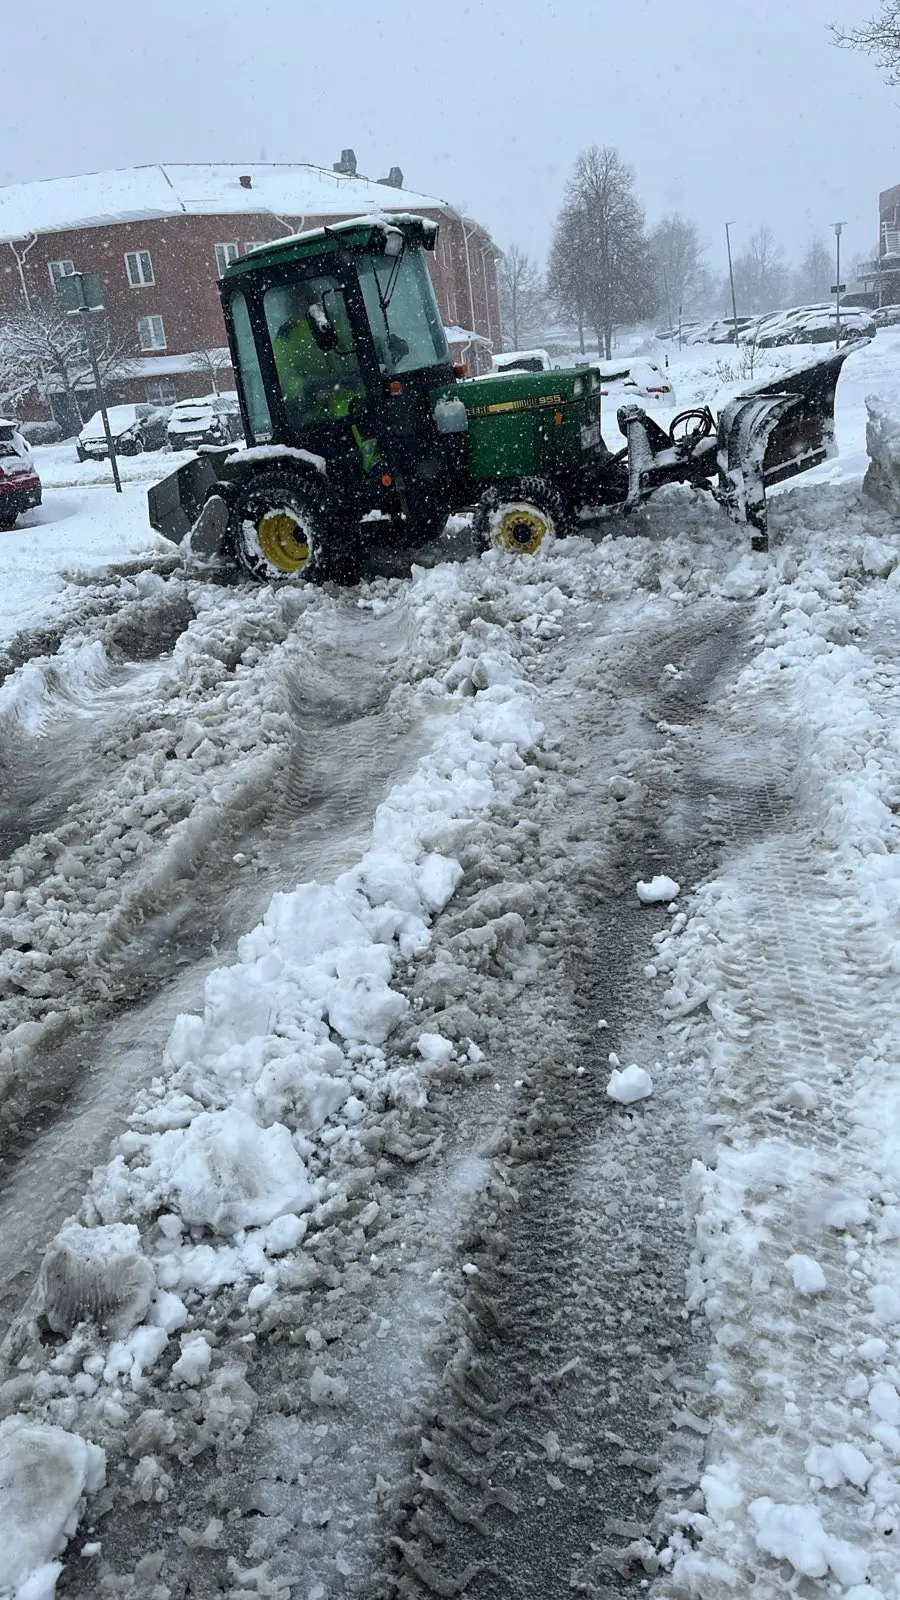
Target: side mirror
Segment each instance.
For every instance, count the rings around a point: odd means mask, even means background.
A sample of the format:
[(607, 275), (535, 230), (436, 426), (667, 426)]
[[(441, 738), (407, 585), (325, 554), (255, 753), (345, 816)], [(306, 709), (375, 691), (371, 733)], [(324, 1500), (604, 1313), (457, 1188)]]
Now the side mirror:
[(338, 333), (324, 304), (320, 301), (311, 303), (307, 312), (307, 321), (313, 337), (318, 347), (325, 353), (335, 349), (338, 344)]

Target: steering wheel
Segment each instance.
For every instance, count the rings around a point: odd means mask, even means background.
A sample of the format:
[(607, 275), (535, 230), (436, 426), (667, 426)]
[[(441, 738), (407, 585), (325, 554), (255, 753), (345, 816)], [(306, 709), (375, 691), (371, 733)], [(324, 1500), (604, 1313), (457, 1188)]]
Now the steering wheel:
[(670, 425), (668, 432), (670, 444), (674, 447), (692, 449), (715, 430), (715, 420), (708, 406), (683, 411), (675, 416)]

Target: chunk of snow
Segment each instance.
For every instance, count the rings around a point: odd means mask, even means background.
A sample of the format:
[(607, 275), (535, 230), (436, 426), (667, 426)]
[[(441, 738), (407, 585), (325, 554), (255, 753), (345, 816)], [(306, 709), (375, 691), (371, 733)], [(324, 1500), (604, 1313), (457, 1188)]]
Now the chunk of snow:
[(874, 1285), (870, 1288), (869, 1293), (873, 1308), (873, 1315), (878, 1321), (890, 1324), (900, 1321), (900, 1294), (891, 1286), (883, 1283)]
[(618, 1103), (629, 1104), (652, 1095), (653, 1087), (651, 1075), (644, 1069), (634, 1064), (623, 1069), (614, 1069), (609, 1078), (606, 1090), (607, 1096)]
[(345, 1381), (336, 1377), (329, 1377), (321, 1367), (316, 1367), (310, 1380), (309, 1388), (311, 1401), (317, 1405), (337, 1405), (342, 1403), (346, 1400), (348, 1392), (348, 1386)]
[(836, 1488), (845, 1480), (863, 1489), (872, 1471), (872, 1464), (859, 1448), (848, 1442), (841, 1442), (830, 1446), (814, 1446), (809, 1450), (805, 1459), (805, 1468), (810, 1475), (820, 1478), (827, 1488)]
[(87, 1229), (72, 1223), (61, 1230), (43, 1257), (38, 1283), (39, 1306), (52, 1331), (69, 1335), (79, 1323), (92, 1323), (115, 1338), (123, 1338), (146, 1314), (157, 1284), (153, 1266), (141, 1252), (138, 1227), (125, 1223)]
[(829, 1566), (828, 1550), (829, 1539), (822, 1525), (818, 1511), (810, 1505), (776, 1503), (766, 1496), (750, 1502), (748, 1511), (756, 1526), (756, 1543), (761, 1550), (778, 1558), (789, 1561), (795, 1570), (809, 1577), (825, 1577)]
[(212, 1358), (212, 1349), (203, 1334), (190, 1334), (182, 1337), (181, 1344), (181, 1354), (172, 1367), (172, 1377), (189, 1386), (197, 1386), (210, 1366)]
[(798, 1292), (809, 1295), (815, 1295), (824, 1292), (827, 1286), (825, 1274), (819, 1263), (809, 1255), (798, 1253), (790, 1256), (786, 1262), (786, 1267), (791, 1274), (794, 1287)]
[(439, 1033), (425, 1032), (420, 1035), (417, 1044), (417, 1049), (424, 1060), (437, 1064), (444, 1064), (450, 1060), (453, 1054), (454, 1046), (452, 1042)]
[(667, 902), (676, 898), (679, 892), (680, 885), (670, 877), (663, 875), (656, 875), (649, 882), (638, 881), (636, 887), (638, 897), (642, 904), (651, 904), (659, 902)]
[(208, 1227), (221, 1234), (233, 1234), (242, 1228), (264, 1226), (282, 1213), (306, 1209), (314, 1202), (315, 1192), (286, 1127), (279, 1123), (262, 1129), (246, 1112), (233, 1109), (196, 1115), (188, 1128), (168, 1131), (149, 1140), (147, 1176), (153, 1177), (158, 1193), (175, 1206), (188, 1224)]
[(882, 1421), (894, 1426), (900, 1423), (900, 1397), (894, 1385), (884, 1378), (873, 1383), (868, 1395), (868, 1404), (873, 1413)]
[(18, 1414), (0, 1420), (0, 1593), (52, 1597), (60, 1568), (55, 1559), (76, 1530), (85, 1496), (95, 1494), (106, 1483), (106, 1453), (93, 1443), (55, 1426), (32, 1424)]

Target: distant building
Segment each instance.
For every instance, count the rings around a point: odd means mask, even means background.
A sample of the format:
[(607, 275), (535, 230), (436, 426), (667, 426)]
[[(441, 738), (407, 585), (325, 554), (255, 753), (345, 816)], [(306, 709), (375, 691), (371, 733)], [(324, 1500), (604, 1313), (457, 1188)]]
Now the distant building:
[(388, 179), (375, 181), (357, 175), (354, 153), (347, 149), (333, 171), (306, 164), (226, 165), (151, 165), (0, 188), (0, 313), (52, 295), (57, 278), (78, 271), (100, 273), (107, 312), (120, 324), (134, 322), (135, 357), (128, 376), (115, 383), (115, 400), (169, 403), (210, 391), (215, 364), (226, 362), (218, 386), (233, 386), (217, 285), (226, 264), (254, 244), (374, 210), (410, 211), (431, 217), (440, 223), (437, 250), (428, 260), (455, 359), (468, 361), (471, 371), (489, 370), (491, 350), (501, 348), (496, 263), (499, 253), (485, 229), (444, 202), (403, 188), (400, 169), (392, 168)]
[[(871, 261), (860, 263), (857, 269), (857, 286), (865, 297), (865, 303), (873, 307), (900, 303), (900, 184), (881, 192), (879, 199), (879, 253), (877, 258)], [(853, 298), (863, 298), (858, 294)]]

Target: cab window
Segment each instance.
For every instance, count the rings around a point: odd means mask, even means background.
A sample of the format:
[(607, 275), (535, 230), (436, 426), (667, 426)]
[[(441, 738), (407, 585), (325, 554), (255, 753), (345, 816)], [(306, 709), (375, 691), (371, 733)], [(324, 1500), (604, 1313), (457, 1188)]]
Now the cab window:
[(270, 441), (273, 433), (271, 419), (257, 351), (250, 323), (247, 305), (243, 293), (236, 293), (231, 296), (230, 306), (241, 384), (252, 436), (251, 442), (261, 443)]
[(353, 401), (365, 396), (342, 287), (334, 277), (322, 274), (271, 287), (263, 297), (264, 312), (287, 419), (292, 429), (346, 419)]
[(364, 255), (359, 258), (359, 278), (381, 372), (388, 375), (421, 369), (436, 365), (449, 365), (451, 358), (429, 273), (423, 256), (418, 249), (407, 249), (398, 257)]

